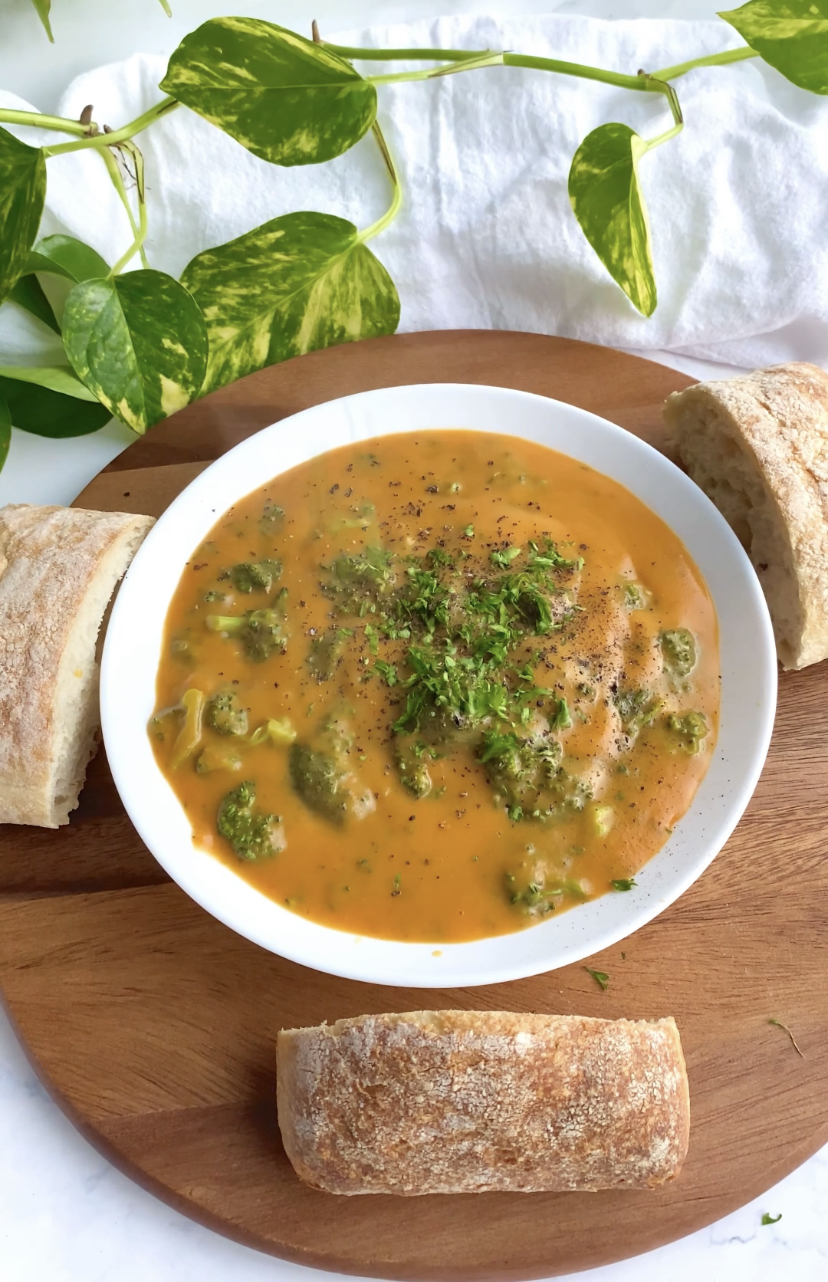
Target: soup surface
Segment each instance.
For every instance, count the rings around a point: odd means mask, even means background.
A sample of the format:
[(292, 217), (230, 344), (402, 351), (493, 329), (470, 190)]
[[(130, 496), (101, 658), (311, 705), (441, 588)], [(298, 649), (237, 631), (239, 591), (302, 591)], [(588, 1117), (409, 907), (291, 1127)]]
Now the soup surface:
[(517, 437), (449, 430), (387, 436), (332, 451), (275, 478), (225, 513), (187, 564), (169, 609), (157, 683), (157, 711), (148, 728), (158, 761), (191, 821), (194, 842), (290, 910), (339, 929), (398, 940), (452, 942), (511, 932), (602, 894), (627, 892), (688, 807), (707, 768), (716, 734), (719, 699), (717, 622), (705, 583), (681, 542), (660, 519), (617, 482), (568, 457)]

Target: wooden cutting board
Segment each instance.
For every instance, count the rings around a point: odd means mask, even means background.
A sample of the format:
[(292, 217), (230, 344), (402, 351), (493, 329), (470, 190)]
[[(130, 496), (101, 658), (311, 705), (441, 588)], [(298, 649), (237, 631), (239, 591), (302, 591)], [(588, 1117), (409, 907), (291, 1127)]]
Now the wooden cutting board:
[[(708, 871), (678, 902), (641, 931), (590, 960), (611, 979), (602, 993), (581, 964), (511, 985), (456, 991), (397, 990), (330, 978), (270, 955), (213, 920), (174, 886), (142, 845), (121, 806), (101, 752), (71, 824), (57, 831), (0, 827), (0, 985), (6, 1006), (44, 1083), (85, 1135), (128, 1174), (181, 1211), (242, 1242), (307, 1265), (389, 1278), (514, 1279), (560, 1275), (643, 1252), (704, 1226), (764, 1191), (828, 1139), (828, 664), (781, 678), (777, 724), (766, 768), (742, 824)], [(658, 1191), (587, 1194), (336, 1198), (307, 1189), (296, 1179), (281, 1147), (276, 1117), (274, 1043), (277, 1029), (364, 1013), (424, 1008), (504, 1009), (633, 1018), (675, 1015), (688, 1061), (693, 1115), (690, 1155), (679, 1181)], [(691, 381), (667, 368), (589, 345), (525, 334), (459, 332), (396, 336), (314, 354), (256, 374), (193, 405), (132, 446), (82, 493), (79, 506), (158, 513), (207, 462), (263, 426), (317, 402), (373, 387), (427, 381), (494, 383), (551, 395), (600, 413), (661, 446), (660, 406), (667, 393)], [(784, 1021), (796, 1035), (801, 1055), (771, 1017)]]

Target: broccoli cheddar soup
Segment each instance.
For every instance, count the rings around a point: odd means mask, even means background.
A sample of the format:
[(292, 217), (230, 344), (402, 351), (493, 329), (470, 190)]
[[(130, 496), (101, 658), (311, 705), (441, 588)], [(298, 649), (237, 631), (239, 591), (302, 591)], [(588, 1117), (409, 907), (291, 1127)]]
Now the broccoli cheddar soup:
[(289, 910), (341, 930), (399, 940), (453, 942), (513, 932), (604, 894), (635, 893), (635, 874), (662, 846), (705, 775), (716, 737), (719, 696), (717, 621), (707, 586), (681, 542), (659, 518), (617, 482), (570, 458), (519, 438), (467, 431), (429, 430), (347, 445), (282, 474), (226, 511), (187, 564), (169, 609), (150, 734), (159, 764), (189, 817), (195, 842)]

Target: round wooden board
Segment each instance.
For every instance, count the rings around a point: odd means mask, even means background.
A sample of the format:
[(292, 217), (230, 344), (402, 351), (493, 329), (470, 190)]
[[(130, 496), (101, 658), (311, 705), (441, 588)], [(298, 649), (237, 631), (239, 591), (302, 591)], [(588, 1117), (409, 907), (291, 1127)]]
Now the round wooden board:
[[(217, 1230), (267, 1252), (318, 1267), (389, 1278), (516, 1279), (564, 1274), (640, 1253), (700, 1228), (760, 1193), (828, 1141), (828, 840), (828, 663), (781, 679), (777, 724), (765, 772), (739, 830), (700, 881), (652, 924), (589, 963), (610, 975), (609, 991), (602, 993), (581, 965), (498, 987), (438, 992), (372, 987), (302, 969), (245, 942), (199, 909), (171, 882), (143, 847), (121, 808), (101, 753), (71, 824), (57, 831), (0, 827), (0, 986), (9, 1011), (46, 1086), (85, 1134), (126, 1172), (174, 1206)], [(276, 1119), (274, 1045), (277, 1029), (363, 1013), (441, 1007), (518, 1010), (635, 1018), (675, 1015), (688, 1061), (693, 1115), (690, 1155), (679, 1181), (658, 1191), (586, 1194), (334, 1198), (301, 1185), (282, 1151)], [(609, 350), (535, 335), (460, 332), (402, 336), (313, 354), (256, 374), (189, 407), (130, 448), (78, 498), (79, 506), (158, 513), (206, 462), (259, 428), (314, 403), (367, 388), (425, 381), (489, 382), (544, 393), (598, 412), (659, 446), (661, 401), (689, 380), (671, 370)], [(800, 1057), (771, 1016), (790, 1025), (804, 1054)]]

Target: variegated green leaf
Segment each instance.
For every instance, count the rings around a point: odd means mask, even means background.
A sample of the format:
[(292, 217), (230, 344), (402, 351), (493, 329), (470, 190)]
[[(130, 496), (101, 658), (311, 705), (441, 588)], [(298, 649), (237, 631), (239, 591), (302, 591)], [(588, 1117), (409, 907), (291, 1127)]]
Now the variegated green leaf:
[(38, 240), (26, 262), (26, 272), (39, 272), (59, 275), (74, 282), (108, 276), (110, 268), (103, 258), (90, 246), (73, 237), (61, 234), (54, 234)]
[(4, 398), (0, 394), (0, 471), (2, 471), (8, 455), (11, 439), (11, 416), (9, 408)]
[[(56, 332), (62, 333), (59, 320), (70, 286), (83, 280), (108, 276), (110, 268), (104, 259), (92, 248), (76, 238), (60, 234), (56, 234), (40, 239), (27, 257), (24, 270), (27, 274), (21, 276), (8, 297), (31, 312)], [(59, 277), (59, 281), (51, 282), (48, 298), (35, 273)]]
[(20, 277), (12, 288), (8, 296), (8, 300), (23, 308), (50, 328), (56, 333), (60, 334), (60, 326), (56, 318), (54, 311), (39, 282), (34, 274), (28, 274)]
[(571, 164), (568, 188), (573, 211), (587, 239), (608, 271), (639, 311), (646, 317), (652, 315), (657, 304), (657, 293), (651, 253), (649, 223), (637, 171), (638, 161), (648, 146), (629, 126), (610, 122), (591, 132), (580, 145)]
[(51, 0), (32, 0), (33, 7), (37, 13), (48, 36), (50, 42), (54, 43), (54, 39), (50, 23)]
[(165, 273), (149, 269), (135, 271), (110, 280), (92, 279), (77, 284), (68, 296), (63, 317), (63, 334), (67, 355), (78, 377), (114, 415), (141, 435), (152, 425), (187, 405), (198, 393), (206, 370), (207, 336), (204, 321), (195, 302), (185, 288)]
[(209, 335), (209, 360), (203, 392), (210, 391), (261, 368), (306, 352), (353, 340), (393, 333), (399, 322), (400, 306), (396, 288), (384, 267), (360, 239), (355, 225), (335, 216), (312, 212), (297, 212), (277, 218), (227, 244), (199, 254), (186, 267), (182, 279), (204, 313)]
[(0, 377), (16, 381), (34, 384), (85, 401), (97, 401), (97, 397), (83, 384), (69, 366), (56, 366), (48, 367), (36, 366), (10, 367), (0, 366)]
[(98, 430), (112, 418), (110, 411), (94, 398), (87, 401), (32, 383), (0, 377), (0, 397), (7, 402), (14, 427), (30, 433), (49, 438), (66, 438), (89, 434)]
[(348, 62), (324, 47), (281, 27), (253, 18), (226, 17), (210, 20), (184, 38), (170, 60), (160, 88), (226, 132), (261, 159), (285, 166), (318, 163), (337, 157), (355, 144), (371, 126), (376, 116), (376, 90)]
[(818, 94), (828, 94), (828, 0), (751, 0), (737, 10), (719, 13), (763, 59), (797, 86)]
[(17, 280), (24, 273), (27, 256), (36, 236), (44, 205), (46, 188), (46, 174), (45, 161), (42, 151), (22, 143), (6, 130), (0, 128), (0, 303), (6, 298)]

